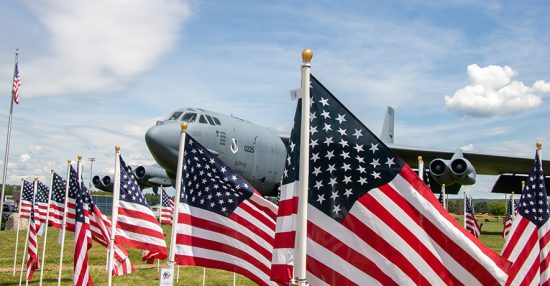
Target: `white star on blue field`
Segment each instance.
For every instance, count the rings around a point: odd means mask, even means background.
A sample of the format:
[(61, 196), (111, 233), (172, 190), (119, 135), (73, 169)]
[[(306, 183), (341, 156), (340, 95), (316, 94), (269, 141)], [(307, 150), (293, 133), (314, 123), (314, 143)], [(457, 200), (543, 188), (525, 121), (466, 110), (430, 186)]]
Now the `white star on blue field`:
[[(296, 101), (291, 101), (289, 91), (300, 87), (301, 49), (313, 49), (312, 73), (374, 133), (379, 134), (387, 104), (395, 108), (395, 144), (428, 147), (452, 151), (459, 148), (487, 153), (506, 154), (533, 158), (537, 139), (543, 142), (542, 159), (549, 159), (550, 130), (546, 127), (550, 121), (550, 54), (547, 50), (550, 45), (550, 4), (546, 1), (519, 3), (508, 1), (398, 1), (387, 3), (358, 1), (301, 3), (294, 1), (113, 1), (39, 0), (6, 2), (0, 12), (0, 81), (4, 87), (4, 99), (0, 101), (0, 134), (6, 135), (15, 50), (20, 49), (19, 68), (21, 80), (20, 104), (15, 106), (8, 171), (8, 184), (19, 184), (21, 176), (37, 177), (47, 183), (52, 167), (60, 174), (66, 174), (66, 160), (84, 155), (84, 180), (90, 177), (90, 157), (96, 158), (93, 168), (95, 174), (105, 174), (114, 170), (114, 146), (120, 145), (129, 165), (155, 163), (144, 142), (144, 132), (179, 107), (199, 107), (233, 115), (273, 129), (281, 135), (290, 135)], [(488, 194), (496, 177), (481, 177), (476, 185), (467, 188), (474, 198), (501, 197)]]

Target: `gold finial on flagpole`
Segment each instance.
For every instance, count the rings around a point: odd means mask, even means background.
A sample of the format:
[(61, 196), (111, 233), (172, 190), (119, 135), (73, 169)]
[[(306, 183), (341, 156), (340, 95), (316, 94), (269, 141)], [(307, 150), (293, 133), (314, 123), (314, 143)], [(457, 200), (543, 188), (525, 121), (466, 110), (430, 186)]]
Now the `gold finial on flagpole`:
[(186, 131), (188, 127), (188, 123), (186, 122), (182, 122), (181, 125), (181, 130), (182, 132), (186, 132)]
[(67, 164), (71, 164), (71, 160), (67, 160)]
[(537, 149), (541, 149), (542, 147), (542, 141), (538, 140), (536, 143), (536, 145)]
[(302, 52), (302, 58), (304, 63), (310, 63), (313, 55), (312, 51), (309, 49), (304, 49)]
[(422, 156), (419, 156), (417, 157), (418, 161), (422, 161)]
[(115, 148), (115, 152), (119, 153), (120, 151), (120, 145), (116, 145)]
[(77, 158), (79, 161), (82, 159), (82, 155), (78, 155)]

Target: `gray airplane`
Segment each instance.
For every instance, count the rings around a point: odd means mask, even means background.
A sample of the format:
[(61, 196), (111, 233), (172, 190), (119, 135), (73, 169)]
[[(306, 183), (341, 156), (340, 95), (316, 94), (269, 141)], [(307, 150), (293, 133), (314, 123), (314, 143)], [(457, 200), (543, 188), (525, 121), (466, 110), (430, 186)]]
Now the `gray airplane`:
[[(251, 182), (258, 191), (265, 195), (276, 195), (283, 171), (287, 152), (285, 145), (290, 140), (286, 137), (281, 137), (274, 131), (242, 119), (198, 108), (184, 108), (171, 113), (169, 117), (157, 123), (146, 132), (145, 140), (152, 155), (160, 166), (134, 166), (134, 173), (142, 186), (151, 187), (173, 185), (176, 172), (181, 121), (189, 122), (187, 132), (203, 145), (210, 150), (229, 166)], [(500, 175), (492, 191), (506, 193), (521, 191), (521, 182), (532, 169), (533, 159), (480, 153), (458, 150), (454, 152), (424, 148), (402, 146), (394, 144), (394, 109), (388, 106), (380, 139), (410, 166), (418, 166), (418, 156), (422, 156), (427, 165), (428, 176), (431, 188), (436, 193), (441, 190), (441, 185), (445, 184), (447, 193), (456, 194), (462, 185), (470, 185), (475, 183), (477, 174)], [(112, 189), (112, 177), (106, 175), (101, 181), (97, 175), (93, 180), (95, 186), (101, 189)], [(550, 169), (550, 161), (543, 161), (543, 168)]]

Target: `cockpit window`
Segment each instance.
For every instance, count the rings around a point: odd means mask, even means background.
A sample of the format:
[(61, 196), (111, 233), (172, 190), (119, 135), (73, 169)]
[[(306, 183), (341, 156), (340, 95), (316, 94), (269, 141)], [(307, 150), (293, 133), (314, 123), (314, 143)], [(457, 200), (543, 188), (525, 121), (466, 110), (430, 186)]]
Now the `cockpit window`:
[(216, 125), (221, 125), (221, 122), (215, 117), (213, 117), (213, 119)]
[(211, 125), (215, 125), (215, 124), (211, 116), (207, 115), (205, 115), (207, 120), (208, 120), (209, 124)]
[(183, 112), (174, 112), (168, 119), (168, 121), (171, 121), (176, 120), (181, 116)]
[(200, 124), (201, 123), (207, 124), (207, 122), (204, 116), (202, 115), (200, 115), (199, 120)]
[(190, 123), (195, 121), (197, 116), (197, 114), (195, 113), (186, 113), (181, 119), (181, 121), (184, 121)]

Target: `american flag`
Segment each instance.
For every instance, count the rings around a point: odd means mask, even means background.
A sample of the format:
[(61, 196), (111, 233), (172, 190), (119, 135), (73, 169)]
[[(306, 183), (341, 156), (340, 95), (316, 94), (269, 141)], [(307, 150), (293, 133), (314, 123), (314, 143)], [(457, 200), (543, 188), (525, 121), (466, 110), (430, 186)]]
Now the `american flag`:
[(275, 220), (278, 207), (265, 199), (243, 178), (228, 167), (220, 160), (187, 134), (186, 135), (182, 184), (177, 222), (177, 227), (172, 229), (178, 232), (176, 237), (175, 260), (178, 265), (193, 265), (221, 269), (242, 274), (260, 285), (271, 285), (269, 277), (274, 239)]
[(70, 165), (69, 187), (68, 200), (67, 204), (66, 219), (66, 230), (74, 232), (75, 228), (75, 210), (76, 206), (75, 201), (77, 194), (83, 186), (79, 186), (79, 182), (78, 175), (77, 171)]
[(63, 223), (63, 219), (65, 203), (65, 195), (66, 181), (54, 171), (53, 176), (53, 181), (51, 195), (49, 219), (49, 225), (50, 225), (58, 229), (62, 229)]
[(33, 182), (29, 182), (25, 180), (23, 183), (23, 192), (21, 196), (20, 208), (19, 212), (20, 218), (25, 219), (29, 219), (30, 217), (31, 211), (33, 208), (34, 186)]
[(48, 210), (48, 206), (49, 188), (41, 182), (39, 180), (37, 183), (37, 191), (35, 201), (35, 219), (38, 229), (39, 234), (44, 232), (40, 231), (45, 224)]
[[(35, 221), (35, 215), (38, 213), (35, 211), (36, 205), (31, 205), (31, 209), (30, 213), (28, 241), (27, 250), (28, 254), (27, 265), (26, 278), (29, 282), (32, 278), (34, 271), (39, 268), (38, 251), (38, 245), (37, 234), (39, 226), (38, 222)], [(32, 197), (31, 200), (32, 203)]]
[(86, 285), (93, 285), (92, 280), (90, 276), (88, 264), (88, 251), (92, 246), (92, 237), (90, 227), (90, 221), (89, 217), (90, 213), (89, 204), (89, 197), (84, 190), (79, 188), (76, 193), (75, 204), (75, 229), (74, 268), (74, 276), (73, 281), (75, 286)]
[(441, 206), (445, 207), (444, 203), (445, 199), (443, 193), (440, 193), (438, 197), (438, 200), (441, 205)]
[(163, 259), (167, 258), (166, 245), (163, 232), (154, 214), (148, 205), (142, 191), (133, 175), (132, 171), (128, 167), (120, 155), (120, 199), (118, 209), (118, 216), (116, 224), (116, 234), (115, 241), (126, 246), (150, 251), (150, 258)]
[[(510, 229), (512, 225), (513, 219), (517, 213), (517, 204), (514, 203), (513, 198), (511, 195), (510, 198), (507, 202), (506, 214), (504, 222), (503, 231), (502, 237), (506, 240), (508, 236)], [(511, 209), (514, 208), (514, 210)]]
[(513, 262), (508, 283), (512, 285), (547, 285), (550, 280), (550, 272), (548, 268), (550, 264), (550, 246), (549, 242), (550, 238), (550, 211), (548, 206), (547, 193), (545, 186), (544, 177), (538, 150), (537, 151), (533, 169), (530, 174), (529, 179), (521, 195), (518, 208), (518, 215), (514, 218), (508, 238), (505, 242), (502, 253), (503, 257), (508, 259)]
[(20, 94), (19, 93), (19, 89), (21, 85), (21, 82), (19, 74), (18, 66), (18, 62), (16, 61), (14, 69), (13, 85), (12, 90), (12, 96), (13, 100), (17, 105), (19, 102), (19, 98)]
[(166, 192), (162, 188), (162, 192), (161, 213), (161, 217), (160, 222), (164, 224), (168, 224), (171, 225), (172, 223), (173, 214), (174, 208), (174, 201), (168, 196)]
[[(408, 285), (412, 284), (435, 285), (454, 284), (477, 285), (503, 284), (506, 280), (509, 263), (492, 250), (484, 246), (456, 222), (442, 207), (432, 193), (412, 169), (391, 151), (326, 89), (315, 78), (311, 76), (310, 147), (308, 211), (307, 216), (307, 256), (306, 261), (308, 283), (312, 285)], [(295, 238), (295, 227), (292, 221), (296, 213), (296, 197), (298, 186), (301, 107), (301, 101), (296, 114), (290, 142), (291, 152), (288, 157), (284, 174), (277, 229), (275, 240), (277, 244), (273, 254), (273, 278), (287, 284), (293, 260), (291, 256)]]
[(465, 200), (465, 204), (466, 210), (465, 208), (464, 220), (465, 228), (476, 237), (479, 237), (480, 233), (480, 228), (477, 222), (477, 220), (474, 207), (471, 196), (465, 195), (464, 200)]

